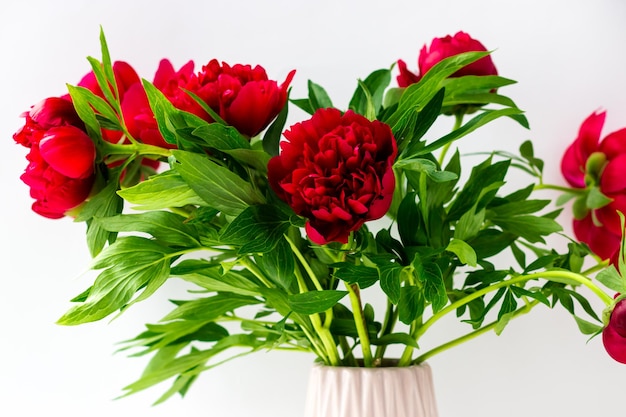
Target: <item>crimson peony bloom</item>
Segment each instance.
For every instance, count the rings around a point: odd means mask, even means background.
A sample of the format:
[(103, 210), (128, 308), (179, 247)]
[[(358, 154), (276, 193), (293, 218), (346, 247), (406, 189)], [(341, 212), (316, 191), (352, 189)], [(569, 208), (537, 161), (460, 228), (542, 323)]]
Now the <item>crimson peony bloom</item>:
[(616, 361), (626, 364), (626, 304), (624, 299), (617, 302), (611, 314), (609, 322), (602, 332), (602, 337), (604, 346), (608, 354)]
[(581, 241), (587, 244), (594, 253), (603, 259), (613, 259), (618, 254), (622, 233), (618, 210), (626, 214), (626, 151), (626, 128), (619, 130), (608, 135), (600, 142), (600, 137), (606, 114), (603, 112), (591, 114), (581, 125), (578, 136), (565, 152), (561, 164), (562, 173), (570, 185), (577, 188), (585, 188), (589, 186), (599, 186), (600, 191), (612, 200), (609, 204), (597, 209), (590, 209), (575, 213), (575, 218), (573, 224), (575, 235)]
[[(242, 65), (238, 64), (231, 67), (225, 63), (220, 64), (215, 58), (202, 68), (202, 72), (194, 73), (194, 62), (190, 61), (176, 71), (169, 60), (163, 58), (155, 75), (153, 83), (172, 103), (175, 107), (194, 114), (210, 122), (215, 121), (188, 95), (185, 89), (199, 96), (215, 112), (230, 125), (234, 126), (241, 133), (250, 137), (258, 135), (279, 114), (287, 100), (287, 89), (296, 71), (291, 72), (283, 83), (279, 87), (276, 81), (269, 80), (265, 71), (261, 66)], [(145, 92), (141, 86), (133, 86), (127, 93), (122, 104), (123, 113), (130, 133), (142, 142), (168, 148), (176, 146), (166, 143), (159, 132)]]
[(41, 139), (47, 130), (53, 127), (64, 126), (75, 126), (84, 129), (84, 124), (76, 112), (72, 102), (63, 98), (55, 97), (49, 97), (32, 106), (31, 110), (22, 114), (25, 119), (25, 125), (12, 136), (16, 142), (26, 147), (30, 148), (33, 144), (37, 144)]
[(36, 200), (32, 207), (33, 211), (45, 217), (56, 219), (65, 216), (65, 213), (83, 203), (89, 195), (94, 181), (94, 164), (96, 153), (95, 147), (90, 137), (82, 130), (73, 126), (60, 126), (48, 129), (42, 136), (39, 142), (33, 143), (27, 156), (29, 164), (20, 179), (30, 187), (30, 195)]
[(392, 168), (397, 152), (396, 142), (388, 125), (378, 121), (372, 121), (351, 111), (342, 114), (339, 110), (330, 108), (317, 110), (311, 119), (294, 125), (284, 133), (287, 142), (281, 142), (281, 154), (271, 159), (268, 165), (268, 177), (271, 186), (280, 198), (291, 206), (295, 213), (307, 218), (306, 229), (309, 238), (318, 245), (334, 241), (346, 243), (351, 232), (359, 229), (365, 221), (381, 218), (389, 210), (395, 185), (395, 179)]
[(43, 100), (32, 107), (30, 111), (23, 114), (26, 120), (24, 126), (13, 135), (16, 142), (30, 149), (27, 159), (29, 163), (21, 179), (31, 188), (30, 195), (36, 200), (31, 208), (37, 213), (48, 218), (61, 218), (69, 210), (81, 204), (88, 196), (94, 181), (94, 163), (96, 154), (95, 147), (91, 139), (84, 131), (84, 124), (78, 116), (71, 101), (57, 97), (51, 97)]
[[(437, 38), (433, 39), (429, 48), (425, 44), (422, 48), (418, 59), (419, 75), (408, 70), (406, 63), (402, 60), (398, 60), (399, 75), (397, 77), (397, 82), (400, 87), (406, 87), (419, 81), (428, 70), (444, 59), (461, 53), (479, 51), (488, 51), (481, 42), (472, 38), (465, 32), (460, 31), (453, 36), (448, 35), (442, 38)], [(451, 75), (450, 77), (459, 77), (467, 75), (476, 75), (480, 76), (489, 75), (498, 75), (497, 71), (490, 56), (486, 56), (470, 64)]]

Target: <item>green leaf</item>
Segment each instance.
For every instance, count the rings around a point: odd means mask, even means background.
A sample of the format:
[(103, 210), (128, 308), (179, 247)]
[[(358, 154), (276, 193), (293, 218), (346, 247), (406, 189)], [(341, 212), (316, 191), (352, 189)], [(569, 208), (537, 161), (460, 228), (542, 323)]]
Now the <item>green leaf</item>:
[(109, 110), (112, 114), (112, 120), (117, 120), (117, 117), (113, 111), (107, 103), (99, 97), (95, 96), (95, 94), (83, 87), (77, 87), (69, 85), (67, 87), (72, 99), (72, 102), (77, 113), (85, 125), (88, 134), (91, 138), (100, 139), (102, 138), (100, 121), (96, 115), (97, 106), (103, 107), (104, 113), (110, 115)]
[(218, 319), (227, 312), (230, 312), (240, 307), (262, 303), (259, 299), (252, 297), (244, 296), (231, 293), (226, 294), (218, 294), (214, 296), (185, 301), (177, 301), (178, 307), (161, 319), (162, 322), (181, 320), (199, 321), (208, 322)]
[(436, 313), (442, 309), (447, 303), (448, 299), (442, 273), (438, 265), (434, 263), (424, 263), (420, 274), (418, 272), (418, 278), (424, 287), (424, 295), (426, 300), (432, 304), (433, 312)]
[[(99, 320), (120, 309), (124, 309), (134, 303), (142, 300), (153, 294), (165, 281), (169, 276), (172, 249), (163, 246), (149, 239), (131, 236), (118, 239), (115, 243), (103, 250), (94, 261), (93, 269), (106, 268), (96, 279), (85, 301), (73, 307), (58, 320), (59, 325), (75, 325)], [(136, 292), (143, 288), (141, 294), (132, 299)]]
[(266, 253), (272, 251), (283, 237), (291, 225), (289, 215), (279, 210), (274, 205), (254, 205), (246, 208), (228, 225), (221, 235), (221, 240), (226, 243), (237, 245), (241, 246), (238, 252), (241, 254), (254, 253)]
[(315, 114), (315, 110), (312, 105), (310, 100), (307, 98), (304, 99), (290, 99), (290, 102), (297, 106), (299, 108), (303, 110), (307, 113), (311, 115)]
[(193, 350), (189, 353), (181, 356), (167, 355), (171, 360), (160, 360), (158, 366), (150, 366), (148, 372), (144, 372), (140, 379), (129, 385), (124, 388), (125, 396), (148, 388), (175, 376), (181, 374), (186, 374), (195, 369), (195, 374), (199, 373), (206, 368), (206, 362), (214, 356), (230, 348), (237, 347), (246, 347), (254, 350), (262, 346), (264, 342), (259, 340), (253, 335), (245, 335), (239, 334), (228, 336), (220, 340), (209, 349), (201, 351)]
[(524, 275), (532, 271), (540, 269), (550, 265), (560, 257), (558, 255), (550, 254), (551, 255), (546, 255), (539, 257), (524, 269)]
[(527, 240), (532, 243), (539, 242), (545, 242), (543, 237), (553, 233), (562, 231), (560, 224), (553, 220), (548, 218), (529, 215), (522, 215), (509, 218), (492, 218), (491, 221), (495, 224), (499, 226), (504, 230), (517, 235)]
[(237, 216), (250, 205), (260, 204), (264, 203), (264, 198), (251, 184), (228, 169), (212, 161), (203, 155), (174, 149), (173, 154), (176, 160), (173, 165), (175, 169), (189, 186), (205, 201), (208, 206), (219, 210), (228, 215)]
[(294, 255), (289, 244), (285, 239), (280, 239), (275, 248), (265, 253), (261, 256), (256, 257), (257, 262), (262, 269), (266, 272), (266, 276), (273, 282), (289, 292), (295, 280), (294, 269), (295, 271), (295, 264)]
[[(470, 176), (462, 190), (458, 194), (449, 210), (448, 219), (453, 220), (459, 219), (463, 215), (469, 212), (474, 205), (478, 204), (481, 198), (488, 194), (494, 194), (502, 184), (511, 162), (507, 160), (497, 162), (492, 164), (490, 157), (472, 169)], [(479, 209), (483, 207), (476, 206)]]
[(365, 116), (369, 113), (373, 111), (374, 117), (382, 105), (384, 93), (391, 80), (391, 71), (387, 69), (379, 69), (368, 75), (365, 80), (359, 82), (359, 86), (354, 93), (349, 104), (349, 108), (358, 113)]
[(401, 322), (409, 326), (412, 322), (423, 314), (425, 306), (424, 299), (422, 291), (418, 287), (410, 285), (406, 285), (401, 288), (400, 297), (398, 304), (398, 317)]
[(173, 277), (178, 277), (186, 281), (193, 283), (206, 290), (212, 292), (230, 292), (242, 295), (251, 296), (261, 295), (259, 285), (240, 273), (233, 270), (223, 273), (221, 266), (213, 264), (204, 260), (188, 259), (181, 262), (172, 267), (170, 274)]
[(549, 204), (551, 200), (526, 200), (522, 201), (512, 201), (511, 203), (503, 204), (493, 207), (489, 207), (489, 213), (488, 217), (494, 216), (497, 217), (510, 217), (523, 214), (528, 214), (538, 212)]
[(442, 87), (442, 83), (446, 78), (465, 66), (483, 57), (488, 55), (488, 52), (470, 52), (457, 55), (442, 60), (434, 66), (424, 75), (420, 81), (406, 88), (401, 98), (397, 109), (386, 122), (391, 126), (394, 133), (403, 129), (412, 113), (420, 112), (423, 108)]
[(623, 277), (622, 278), (614, 265), (610, 265), (604, 269), (597, 274), (595, 278), (606, 287), (619, 293), (626, 293), (626, 282)]
[(173, 170), (169, 170), (157, 175), (151, 177), (147, 180), (141, 182), (134, 186), (118, 191), (117, 194), (130, 203), (136, 205), (132, 208), (139, 210), (158, 210), (173, 207), (183, 207), (187, 205), (205, 205), (206, 203), (185, 181), (180, 174)]
[(586, 335), (597, 334), (601, 332), (603, 328), (602, 326), (585, 320), (575, 315), (573, 315), (576, 322), (581, 333)]
[(587, 194), (586, 202), (586, 206), (590, 209), (598, 209), (604, 207), (614, 200), (613, 199), (605, 195), (601, 192), (599, 187), (595, 186), (590, 188)]
[(321, 291), (310, 291), (303, 293), (289, 295), (288, 300), (289, 305), (292, 310), (297, 313), (310, 315), (323, 312), (331, 308), (341, 300), (348, 293), (347, 291), (331, 290), (323, 290)]
[(388, 262), (386, 265), (378, 265), (380, 285), (382, 290), (393, 304), (398, 304), (401, 292), (401, 282), (402, 266), (395, 263)]
[(94, 218), (94, 222), (105, 230), (113, 232), (142, 232), (150, 234), (161, 243), (171, 246), (195, 247), (200, 246), (198, 231), (193, 227), (185, 223), (186, 218), (171, 212), (163, 211), (149, 211), (144, 213), (138, 214), (119, 215), (105, 218)]
[(419, 153), (422, 155), (432, 152), (446, 145), (463, 137), (481, 127), (501, 117), (505, 116), (510, 117), (520, 115), (523, 113), (520, 109), (514, 108), (503, 108), (505, 109), (491, 110), (484, 110), (459, 128), (444, 136), (425, 146)]
[(459, 239), (453, 238), (445, 249), (455, 254), (463, 264), (466, 264), (470, 266), (476, 266), (477, 262), (477, 257), (475, 252), (473, 248), (468, 244), (464, 241)]
[(264, 135), (262, 143), (264, 151), (271, 156), (277, 156), (279, 153), (279, 144), (281, 136), (285, 126), (288, 115), (288, 105), (285, 105), (272, 124), (268, 128)]
[(369, 287), (377, 282), (379, 278), (379, 274), (378, 269), (362, 265), (357, 265), (347, 262), (343, 262), (331, 265), (335, 268), (333, 275), (349, 284), (358, 283), (359, 288), (363, 289)]
[(309, 99), (311, 107), (315, 110), (323, 108), (329, 108), (333, 107), (332, 101), (327, 93), (324, 88), (310, 80), (308, 82), (308, 87)]
[(237, 149), (250, 149), (250, 144), (234, 127), (216, 123), (212, 123), (208, 124), (204, 124), (194, 128), (192, 134), (202, 139), (207, 147), (213, 148), (220, 151), (227, 151)]
[(89, 199), (76, 218), (76, 221), (87, 221), (88, 226), (87, 233), (87, 245), (92, 256), (98, 255), (107, 242), (111, 243), (115, 240), (117, 233), (107, 231), (97, 224), (93, 224), (92, 218), (97, 217), (107, 217), (119, 214), (123, 208), (123, 201), (116, 193), (118, 186), (118, 173), (111, 172), (111, 177), (108, 184), (97, 194)]
[(419, 172), (424, 173), (432, 180), (439, 183), (443, 182), (452, 181), (458, 179), (458, 175), (452, 172), (438, 170), (436, 164), (430, 160), (422, 158), (416, 158), (414, 159), (405, 159), (396, 161), (394, 167), (403, 169), (404, 170)]
[(532, 291), (516, 286), (511, 286), (510, 289), (516, 297), (521, 297), (523, 296), (535, 299), (539, 301), (549, 307), (550, 307), (550, 303), (547, 297), (542, 293), (540, 289), (537, 289)]

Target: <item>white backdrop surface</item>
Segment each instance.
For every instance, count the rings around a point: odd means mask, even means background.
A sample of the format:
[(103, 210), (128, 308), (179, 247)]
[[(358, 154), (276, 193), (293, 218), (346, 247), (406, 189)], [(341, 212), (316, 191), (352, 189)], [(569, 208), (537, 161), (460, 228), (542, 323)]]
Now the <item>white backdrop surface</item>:
[[(211, 59), (263, 65), (272, 79), (283, 80), (290, 69), (297, 69), (292, 97), (303, 97), (308, 78), (326, 87), (337, 106), (345, 108), (358, 78), (403, 58), (415, 70), (419, 49), (433, 38), (464, 30), (495, 51), (493, 59), (501, 75), (520, 81), (505, 91), (526, 111), (533, 130), (524, 132), (508, 120), (467, 138), (463, 150), (516, 149), (524, 139), (533, 138), (538, 156), (545, 158), (547, 182), (563, 184), (558, 167), (562, 152), (575, 136), (582, 120), (598, 108), (609, 111), (604, 133), (626, 126), (626, 3), (619, 1), (434, 1), (277, 1), (165, 1), (77, 1), (7, 0), (0, 5), (0, 112), (2, 211), (0, 218), (0, 415), (10, 417), (54, 415), (77, 416), (255, 416), (292, 417), (301, 415), (311, 355), (263, 351), (204, 373), (183, 400), (176, 397), (159, 406), (150, 405), (167, 387), (163, 386), (117, 401), (122, 387), (138, 378), (147, 360), (114, 353), (116, 343), (140, 332), (145, 322), (154, 322), (168, 310), (167, 299), (183, 293), (176, 283), (167, 284), (153, 300), (138, 304), (117, 320), (67, 328), (53, 324), (69, 305), (68, 300), (88, 286), (92, 275), (84, 274), (90, 261), (84, 241), (84, 226), (67, 220), (51, 221), (31, 213), (27, 187), (18, 180), (25, 166), (25, 150), (13, 142), (12, 135), (22, 124), (19, 114), (44, 97), (63, 94), (65, 83), (75, 83), (89, 70), (86, 55), (99, 57), (99, 24), (105, 29), (113, 59), (129, 61), (144, 78), (151, 79), (160, 59), (167, 56), (177, 68), (192, 58), (198, 67)], [(623, 415), (625, 368), (606, 356), (599, 338), (587, 342), (567, 313), (539, 308), (509, 325), (500, 337), (490, 334), (431, 359), (441, 417), (538, 417)], [(433, 341), (459, 329), (453, 320), (434, 328)], [(569, 231), (569, 216), (564, 215), (564, 225)]]

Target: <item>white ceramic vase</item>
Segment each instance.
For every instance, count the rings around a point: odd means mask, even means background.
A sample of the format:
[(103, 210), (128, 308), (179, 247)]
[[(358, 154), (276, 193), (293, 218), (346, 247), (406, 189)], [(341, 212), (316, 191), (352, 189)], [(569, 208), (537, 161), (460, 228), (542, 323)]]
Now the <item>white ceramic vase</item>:
[(305, 417), (438, 417), (431, 370), (427, 364), (404, 367), (363, 368), (359, 367), (333, 367), (316, 364), (311, 370), (305, 408)]

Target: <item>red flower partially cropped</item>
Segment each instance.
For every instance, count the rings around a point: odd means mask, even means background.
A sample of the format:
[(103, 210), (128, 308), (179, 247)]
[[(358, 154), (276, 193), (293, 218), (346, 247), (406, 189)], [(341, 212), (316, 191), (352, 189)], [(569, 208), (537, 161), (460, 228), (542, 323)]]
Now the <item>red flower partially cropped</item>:
[(90, 137), (82, 130), (73, 126), (61, 126), (48, 129), (38, 143), (33, 143), (30, 152), (27, 156), (29, 163), (21, 178), (23, 182), (30, 186), (30, 195), (36, 200), (31, 208), (40, 215), (50, 218), (61, 218), (70, 210), (84, 202), (89, 195), (94, 181), (94, 163), (96, 154), (95, 147)]
[(601, 192), (612, 200), (609, 204), (597, 209), (588, 209), (582, 212), (576, 212), (573, 225), (575, 234), (580, 241), (585, 242), (596, 255), (603, 259), (613, 259), (619, 251), (622, 233), (618, 210), (626, 214), (626, 145), (626, 128), (613, 132), (600, 141), (601, 132), (606, 116), (605, 112), (591, 114), (581, 125), (578, 136), (566, 151), (562, 159), (561, 168), (563, 175), (570, 185), (577, 188), (584, 188), (598, 186)]
[(372, 121), (351, 111), (342, 114), (339, 110), (330, 108), (317, 110), (311, 119), (294, 125), (283, 134), (288, 141), (281, 143), (281, 154), (269, 160), (268, 177), (272, 188), (282, 200), (288, 203), (297, 214), (307, 218), (306, 228), (309, 238), (318, 245), (334, 241), (346, 243), (351, 232), (359, 229), (365, 221), (378, 219), (385, 215), (390, 206), (395, 185), (395, 179), (392, 168), (397, 152), (396, 142), (388, 125), (378, 121)]
[(96, 154), (95, 147), (91, 139), (84, 131), (84, 124), (78, 116), (71, 101), (57, 97), (45, 99), (33, 106), (29, 112), (24, 113), (25, 125), (13, 135), (16, 142), (30, 149), (27, 159), (29, 163), (21, 178), (30, 188), (30, 195), (36, 200), (31, 208), (40, 215), (50, 218), (61, 218), (69, 210), (81, 204), (88, 196), (94, 181), (94, 163)]
[(604, 346), (608, 354), (616, 361), (626, 364), (626, 303), (623, 299), (617, 302), (611, 314), (609, 322), (602, 331), (602, 337)]
[[(406, 63), (402, 60), (398, 60), (399, 75), (397, 77), (397, 82), (400, 87), (407, 87), (412, 84), (417, 82), (435, 65), (446, 58), (466, 52), (488, 51), (480, 41), (474, 39), (465, 32), (460, 31), (453, 36), (448, 35), (442, 38), (436, 38), (432, 40), (430, 47), (424, 45), (420, 52), (418, 60), (419, 73), (416, 74), (408, 70)], [(468, 65), (451, 75), (450, 77), (459, 77), (467, 75), (498, 75), (497, 70), (490, 56), (486, 56)]]
[(63, 126), (72, 126), (84, 128), (84, 124), (76, 112), (72, 102), (63, 98), (56, 97), (52, 97), (43, 100), (33, 106), (31, 110), (22, 114), (25, 119), (25, 125), (16, 132), (13, 137), (17, 143), (29, 148), (33, 145), (39, 142), (49, 128)]

